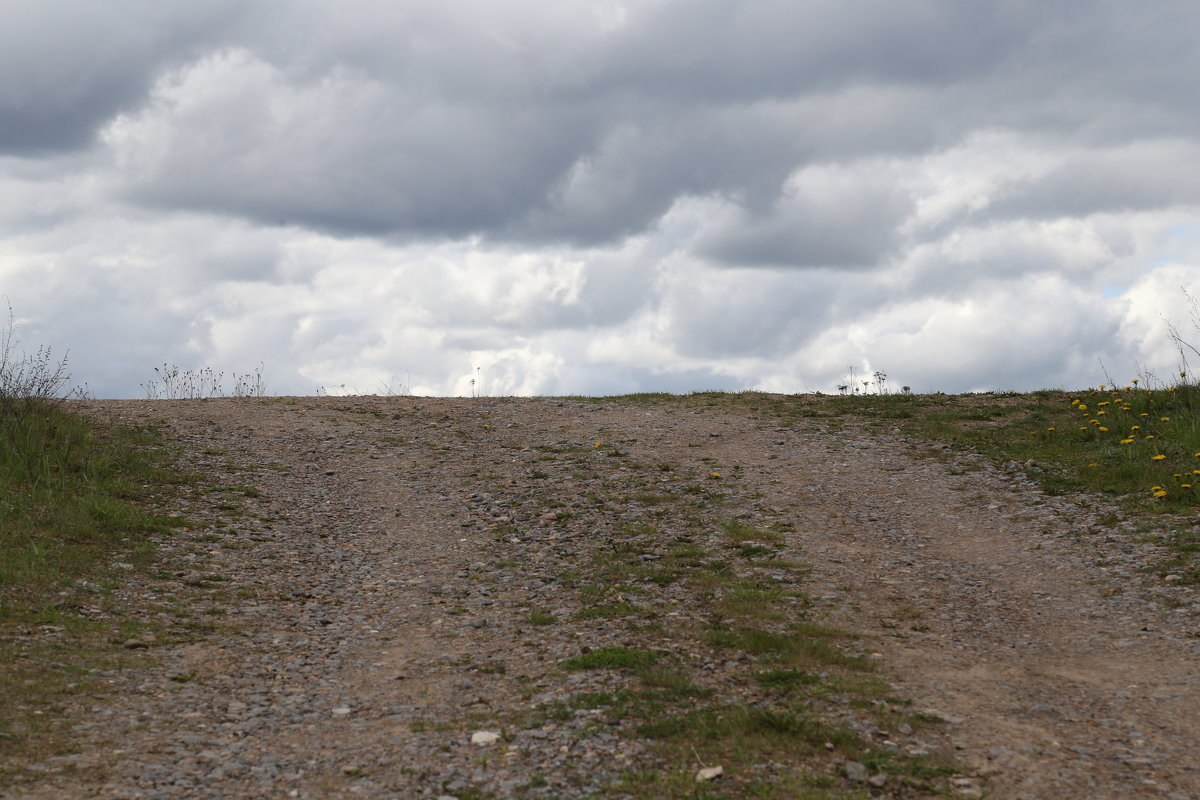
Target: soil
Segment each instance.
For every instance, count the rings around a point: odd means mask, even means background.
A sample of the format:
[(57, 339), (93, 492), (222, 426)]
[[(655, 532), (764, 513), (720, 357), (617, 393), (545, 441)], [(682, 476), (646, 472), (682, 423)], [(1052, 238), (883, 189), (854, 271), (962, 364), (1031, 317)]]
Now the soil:
[[(109, 420), (161, 426), (184, 468), (208, 476), (190, 499), (176, 501), (190, 528), (160, 543), (170, 574), (132, 579), (123, 592), (157, 631), (144, 666), (107, 674), (111, 699), (74, 709), (77, 751), (35, 765), (0, 792), (7, 797), (604, 797), (629, 769), (696, 767), (663, 763), (656, 747), (598, 709), (570, 707), (570, 698), (632, 680), (618, 670), (563, 671), (560, 661), (607, 644), (644, 646), (688, 656), (706, 685), (738, 693), (738, 662), (679, 633), (706, 613), (676, 586), (662, 589), (657, 628), (615, 618), (578, 616), (588, 603), (566, 575), (583, 571), (621, 526), (645, 523), (671, 535), (674, 513), (650, 497), (612, 502), (632, 482), (651, 494), (717, 486), (724, 497), (707, 510), (713, 526), (732, 516), (786, 530), (783, 556), (806, 562), (804, 615), (858, 632), (850, 647), (876, 662), (894, 694), (942, 724), (885, 731), (847, 709), (826, 714), (898, 750), (954, 760), (960, 774), (944, 788), (950, 795), (1037, 799), (1200, 798), (1200, 593), (1144, 568), (1164, 555), (1158, 543), (1095, 497), (1046, 497), (1018, 469), (1006, 469), (883, 429), (788, 422), (728, 402), (404, 397), (90, 401), (85, 410)], [(846, 791), (893, 797), (927, 796), (894, 782), (852, 784), (834, 757), (820, 765)], [(168, 606), (189, 597), (185, 621), (209, 625), (208, 633), (182, 638)], [(546, 718), (529, 715), (556, 702), (570, 711)], [(479, 730), (503, 734), (494, 745), (471, 743)], [(554, 615), (555, 624), (531, 623), (531, 610)]]

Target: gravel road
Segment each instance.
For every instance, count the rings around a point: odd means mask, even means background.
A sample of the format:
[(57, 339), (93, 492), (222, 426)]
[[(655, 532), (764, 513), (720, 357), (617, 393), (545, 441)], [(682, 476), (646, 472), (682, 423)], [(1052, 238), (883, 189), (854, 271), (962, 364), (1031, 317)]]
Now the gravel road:
[[(719, 484), (723, 505), (708, 510), (713, 524), (728, 513), (787, 530), (784, 555), (806, 562), (807, 615), (858, 632), (848, 647), (877, 662), (896, 694), (945, 722), (922, 730), (881, 730), (849, 708), (828, 715), (902, 753), (931, 753), (961, 765), (951, 794), (1032, 800), (1200, 797), (1200, 595), (1142, 569), (1162, 554), (1136, 527), (1091, 498), (1044, 496), (1022, 476), (886, 432), (787, 423), (722, 402), (690, 398), (661, 403), (548, 399), (273, 398), (194, 401), (92, 401), (87, 410), (108, 419), (161, 426), (184, 468), (209, 476), (178, 509), (193, 528), (162, 541), (170, 575), (133, 580), (124, 595), (166, 632), (180, 622), (170, 603), (188, 599), (187, 618), (215, 629), (185, 642), (162, 633), (148, 648), (148, 666), (105, 675), (117, 699), (76, 708), (78, 752), (29, 766), (28, 776), (1, 790), (6, 798), (604, 797), (629, 769), (692, 767), (664, 764), (656, 746), (598, 709), (571, 706), (571, 698), (620, 688), (631, 678), (611, 670), (563, 671), (562, 660), (604, 645), (634, 645), (688, 655), (705, 684), (727, 693), (741, 692), (735, 660), (677, 634), (705, 614), (681, 586), (660, 587), (656, 626), (634, 626), (625, 618), (587, 617), (588, 599), (566, 575), (595, 563), (600, 542), (624, 525), (653, 524), (671, 534), (673, 519), (652, 497)], [(856, 785), (834, 758), (821, 765), (847, 796), (919, 797), (896, 782)], [(642, 501), (613, 501), (633, 482)], [(530, 622), (535, 610), (554, 617), (555, 625)], [(471, 741), (487, 731), (502, 734), (497, 741)]]

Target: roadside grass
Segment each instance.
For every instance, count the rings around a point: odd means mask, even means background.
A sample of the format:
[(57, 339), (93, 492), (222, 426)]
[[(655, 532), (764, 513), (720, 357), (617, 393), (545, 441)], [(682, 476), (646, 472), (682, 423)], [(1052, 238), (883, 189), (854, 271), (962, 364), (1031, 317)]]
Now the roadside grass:
[(0, 399), (0, 783), (14, 763), (31, 763), (50, 754), (71, 752), (65, 721), (67, 706), (77, 698), (104, 693), (99, 673), (143, 660), (146, 656), (120, 648), (120, 642), (146, 630), (133, 614), (122, 612), (114, 595), (128, 575), (148, 571), (155, 556), (150, 534), (167, 532), (184, 520), (155, 514), (144, 507), (153, 495), (172, 490), (183, 479), (165, 468), (165, 455), (156, 437), (148, 430), (99, 426), (70, 411), (69, 404), (51, 400), (9, 396)]
[(1145, 387), (1139, 378), (1120, 386), (1103, 385), (1077, 392), (1046, 390), (1024, 393), (992, 393), (957, 395), (741, 396), (735, 402), (769, 413), (786, 423), (798, 424), (815, 419), (835, 433), (852, 420), (932, 442), (931, 457), (949, 459), (976, 452), (1002, 465), (1017, 467), (1049, 494), (1091, 493), (1122, 507), (1124, 516), (1159, 531), (1163, 541), (1173, 547), (1175, 556), (1153, 567), (1161, 574), (1174, 573), (1180, 583), (1200, 584), (1200, 384), (1183, 372), (1171, 386)]

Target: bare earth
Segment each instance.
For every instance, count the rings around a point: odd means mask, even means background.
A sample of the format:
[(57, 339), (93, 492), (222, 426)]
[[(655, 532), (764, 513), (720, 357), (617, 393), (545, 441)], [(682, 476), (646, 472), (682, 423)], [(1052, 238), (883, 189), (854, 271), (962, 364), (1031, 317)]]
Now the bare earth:
[[(960, 764), (960, 794), (1001, 798), (1200, 798), (1200, 595), (1141, 570), (1161, 553), (1091, 500), (1046, 497), (1024, 479), (957, 456), (928, 458), (929, 445), (862, 428), (831, 432), (692, 398), (657, 404), (546, 399), (276, 398), (252, 400), (92, 402), (93, 413), (129, 423), (163, 422), (185, 468), (204, 472), (227, 490), (179, 511), (199, 526), (164, 543), (180, 586), (219, 582), (223, 596), (193, 603), (188, 613), (220, 630), (177, 645), (161, 634), (146, 667), (108, 675), (118, 699), (77, 709), (80, 752), (38, 764), (3, 796), (44, 798), (123, 797), (600, 797), (631, 768), (696, 769), (696, 764), (659, 764), (652, 745), (588, 707), (546, 718), (535, 709), (632, 680), (616, 670), (564, 672), (558, 662), (606, 643), (655, 648), (691, 659), (699, 683), (736, 695), (744, 669), (687, 634), (706, 614), (678, 585), (648, 596), (661, 625), (657, 634), (624, 618), (573, 618), (588, 602), (565, 575), (588, 568), (603, 541), (623, 524), (653, 523), (664, 537), (675, 533), (673, 506), (629, 500), (628, 486), (682, 496), (689, 486), (719, 487), (727, 502), (707, 510), (712, 526), (736, 514), (755, 524), (791, 523), (783, 555), (812, 565), (801, 585), (816, 603), (803, 613), (858, 632), (855, 648), (877, 662), (899, 696), (947, 721), (918, 730), (874, 730), (851, 709), (826, 713), (899, 751), (940, 754)], [(169, 582), (130, 584), (130, 597), (146, 605), (148, 623), (171, 624), (162, 608), (174, 592)], [(891, 781), (877, 788), (845, 781), (834, 759), (823, 765), (845, 793), (921, 797)], [(495, 745), (471, 744), (472, 732), (503, 732)], [(555, 615), (556, 624), (531, 625), (534, 608)]]

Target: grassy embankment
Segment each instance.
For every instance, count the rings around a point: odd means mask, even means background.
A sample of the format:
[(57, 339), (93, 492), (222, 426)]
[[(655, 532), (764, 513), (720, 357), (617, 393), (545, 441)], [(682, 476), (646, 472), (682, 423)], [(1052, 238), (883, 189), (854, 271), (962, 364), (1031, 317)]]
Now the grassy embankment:
[(1141, 388), (1135, 380), (1120, 388), (1106, 385), (1077, 392), (1049, 391), (963, 395), (865, 395), (841, 397), (760, 399), (778, 415), (822, 420), (835, 428), (850, 418), (949, 445), (952, 453), (979, 452), (1002, 463), (1016, 463), (1050, 495), (1070, 493), (1092, 494), (1119, 509), (1109, 522), (1133, 519), (1142, 533), (1170, 545), (1175, 556), (1152, 567), (1179, 582), (1200, 583), (1200, 529), (1197, 517), (1200, 510), (1200, 385), (1182, 374), (1173, 386)]
[(69, 404), (49, 397), (29, 397), (12, 391), (0, 394), (0, 775), (52, 755), (69, 754), (71, 745), (66, 725), (71, 708), (104, 693), (102, 673), (138, 658), (138, 653), (121, 645), (144, 630), (133, 612), (122, 607), (118, 589), (132, 576), (143, 573), (154, 553), (149, 534), (179, 522), (147, 511), (144, 499), (178, 478), (163, 469), (154, 437), (145, 431), (101, 427), (70, 411)]

